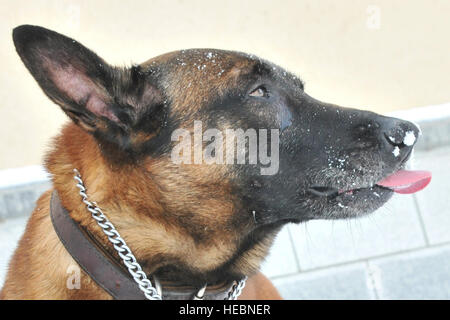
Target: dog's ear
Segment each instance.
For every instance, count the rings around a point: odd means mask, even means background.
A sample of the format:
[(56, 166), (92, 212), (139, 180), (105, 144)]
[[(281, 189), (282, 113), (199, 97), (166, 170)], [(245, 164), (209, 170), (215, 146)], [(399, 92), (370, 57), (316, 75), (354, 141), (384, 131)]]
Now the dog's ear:
[(141, 137), (146, 133), (153, 136), (162, 120), (161, 109), (164, 102), (163, 95), (146, 75), (142, 73), (138, 67), (126, 68), (116, 68), (109, 65), (93, 52), (74, 40), (50, 30), (36, 26), (24, 25), (13, 29), (13, 39), (17, 51), (26, 66), (45, 93), (50, 99), (62, 107), (64, 111), (76, 123), (96, 136), (116, 143), (126, 150), (134, 140), (131, 136), (137, 129)]

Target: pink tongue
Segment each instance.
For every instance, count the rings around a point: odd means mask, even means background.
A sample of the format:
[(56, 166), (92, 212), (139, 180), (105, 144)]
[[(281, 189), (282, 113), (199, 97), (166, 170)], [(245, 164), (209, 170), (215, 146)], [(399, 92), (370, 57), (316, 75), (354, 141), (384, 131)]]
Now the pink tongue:
[(431, 180), (431, 172), (425, 171), (415, 171), (401, 170), (393, 174), (378, 182), (377, 185), (383, 186), (393, 190), (394, 192), (402, 194), (407, 194), (414, 193), (423, 189), (428, 185)]

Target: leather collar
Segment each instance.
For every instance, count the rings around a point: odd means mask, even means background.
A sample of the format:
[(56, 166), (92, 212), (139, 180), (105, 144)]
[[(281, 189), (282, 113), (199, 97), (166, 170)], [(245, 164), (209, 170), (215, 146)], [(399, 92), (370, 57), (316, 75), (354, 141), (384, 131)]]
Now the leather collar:
[[(50, 214), (53, 226), (61, 242), (69, 253), (78, 264), (95, 282), (115, 299), (120, 300), (144, 300), (145, 296), (129, 273), (123, 265), (101, 246), (91, 233), (71, 218), (68, 210), (62, 206), (58, 193), (54, 190), (51, 197), (50, 206)], [(163, 300), (188, 300), (193, 299), (199, 288), (179, 287), (170, 287), (164, 288), (163, 284), (162, 293)], [(234, 283), (227, 283), (223, 285), (212, 287), (207, 287), (204, 296), (203, 300), (222, 300), (226, 298)]]

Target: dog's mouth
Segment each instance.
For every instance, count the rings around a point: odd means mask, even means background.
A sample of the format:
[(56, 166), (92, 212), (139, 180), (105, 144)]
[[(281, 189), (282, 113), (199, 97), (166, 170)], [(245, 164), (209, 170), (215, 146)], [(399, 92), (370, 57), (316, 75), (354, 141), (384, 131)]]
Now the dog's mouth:
[(431, 179), (431, 173), (427, 171), (419, 171), (399, 170), (376, 183), (370, 186), (348, 189), (342, 189), (326, 186), (313, 186), (308, 189), (310, 195), (312, 195), (311, 201), (311, 205), (316, 208), (315, 212), (319, 211), (321, 214), (312, 216), (313, 219), (336, 219), (356, 217), (368, 214), (379, 208), (390, 199), (393, 193), (408, 194), (418, 192), (427, 186)]
[[(311, 186), (308, 191), (315, 196), (331, 198), (330, 199), (345, 195), (353, 196), (363, 191), (382, 189), (387, 189), (393, 192), (401, 194), (409, 194), (417, 192), (425, 188), (431, 182), (431, 172), (425, 171), (404, 170), (400, 170), (381, 180), (374, 185), (369, 187), (347, 189), (339, 189), (327, 186)], [(376, 191), (374, 195), (377, 195)]]

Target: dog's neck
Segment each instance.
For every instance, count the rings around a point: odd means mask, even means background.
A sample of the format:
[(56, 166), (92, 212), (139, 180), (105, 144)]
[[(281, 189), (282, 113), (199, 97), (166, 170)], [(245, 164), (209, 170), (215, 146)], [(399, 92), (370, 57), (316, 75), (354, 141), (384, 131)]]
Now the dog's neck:
[[(77, 168), (81, 173), (90, 199), (98, 204), (125, 240), (139, 261), (147, 274), (156, 273), (164, 281), (169, 279), (183, 285), (198, 285), (204, 282), (215, 283), (234, 280), (253, 273), (259, 268), (259, 262), (267, 253), (271, 240), (278, 230), (280, 226), (270, 226), (260, 229), (251, 235), (252, 243), (239, 242), (236, 235), (231, 232), (225, 235), (229, 239), (211, 239), (206, 243), (199, 243), (189, 234), (171, 226), (170, 217), (158, 200), (160, 192), (156, 183), (149, 183), (148, 173), (135, 171), (142, 170), (138, 166), (128, 167), (113, 166), (105, 160), (96, 139), (73, 124), (68, 124), (56, 139), (55, 148), (46, 158), (46, 167), (52, 175), (53, 183), (61, 198), (62, 205), (69, 211), (72, 218), (86, 228), (104, 245), (105, 249), (116, 255), (107, 238), (90, 215), (81, 199), (73, 177), (73, 169)], [(240, 259), (240, 256), (248, 255), (251, 249), (259, 259)], [(219, 242), (237, 243), (235, 247), (220, 246)], [(146, 176), (146, 183), (134, 183), (137, 178)], [(253, 240), (261, 237), (261, 242)]]

